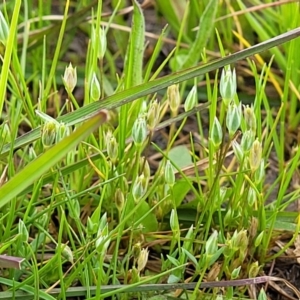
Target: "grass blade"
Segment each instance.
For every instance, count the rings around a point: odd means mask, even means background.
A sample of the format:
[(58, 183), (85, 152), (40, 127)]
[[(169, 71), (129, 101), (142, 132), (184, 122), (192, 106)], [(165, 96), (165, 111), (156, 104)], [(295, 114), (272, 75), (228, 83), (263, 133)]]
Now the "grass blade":
[(25, 167), (10, 180), (4, 185), (0, 189), (0, 208), (7, 204), (11, 199), (19, 194), (19, 193), (49, 170), (49, 169), (57, 163), (73, 148), (81, 141), (86, 137), (98, 127), (106, 120), (106, 114), (102, 112), (102, 113), (96, 115), (89, 120), (77, 129), (77, 130), (47, 151)]
[[(103, 109), (112, 109), (133, 101), (143, 96), (155, 93), (167, 87), (172, 84), (178, 83), (207, 73), (253, 55), (284, 43), (300, 36), (300, 27), (263, 42), (244, 50), (242, 50), (226, 57), (204, 65), (198, 66), (151, 81), (113, 95), (103, 100), (94, 102), (75, 111), (58, 118), (58, 121), (71, 125), (76, 124), (85, 120), (90, 117), (91, 114), (97, 113)], [(14, 143), (14, 149), (18, 148), (37, 140), (40, 136), (40, 129), (37, 128), (17, 139)], [(10, 149), (10, 144), (8, 144), (3, 147), (0, 157), (4, 156)]]

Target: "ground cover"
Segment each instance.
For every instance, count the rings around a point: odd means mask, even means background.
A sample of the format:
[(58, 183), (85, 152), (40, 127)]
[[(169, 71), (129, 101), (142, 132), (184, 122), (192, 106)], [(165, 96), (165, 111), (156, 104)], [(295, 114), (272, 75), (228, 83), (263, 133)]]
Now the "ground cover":
[(16, 1), (0, 4), (0, 53), (1, 57), (0, 98), (1, 119), (0, 164), (0, 280), (1, 286), (0, 299), (213, 299), (299, 299), (299, 157), (299, 54), (299, 1), (293, 1), (170, 1), (40, 1)]

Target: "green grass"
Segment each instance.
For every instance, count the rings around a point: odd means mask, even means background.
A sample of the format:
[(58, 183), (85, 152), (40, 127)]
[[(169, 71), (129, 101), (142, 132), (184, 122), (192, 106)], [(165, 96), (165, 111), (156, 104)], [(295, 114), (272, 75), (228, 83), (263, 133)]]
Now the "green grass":
[[(272, 298), (272, 288), (261, 285), (266, 282), (286, 279), (274, 273), (268, 275), (270, 263), (296, 249), (300, 225), (296, 205), (300, 192), (298, 183), (300, 154), (298, 146), (299, 108), (299, 23), (299, 2), (281, 3), (250, 1), (248, 8), (240, 1), (220, 3), (214, 0), (185, 2), (157, 1), (156, 6), (142, 7), (134, 0), (131, 5), (124, 1), (59, 1), (55, 3), (15, 0), (0, 5), (0, 53), (1, 57), (0, 104), (2, 123), (0, 127), (0, 268), (0, 299), (66, 299), (77, 296), (86, 299), (267, 299), (267, 294)], [(161, 22), (161, 28), (154, 32), (146, 31), (147, 25)], [(152, 19), (144, 12), (151, 8)], [(156, 35), (148, 46), (150, 34)], [(249, 284), (255, 284), (256, 296)]]

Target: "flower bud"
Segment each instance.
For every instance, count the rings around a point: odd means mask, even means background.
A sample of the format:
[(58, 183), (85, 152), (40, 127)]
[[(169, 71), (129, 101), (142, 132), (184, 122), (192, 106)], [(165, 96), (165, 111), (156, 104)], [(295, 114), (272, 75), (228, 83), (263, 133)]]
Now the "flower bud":
[(117, 160), (118, 156), (118, 144), (115, 137), (111, 133), (107, 135), (106, 141), (107, 149), (107, 153), (109, 157), (113, 164), (115, 164)]
[(148, 259), (149, 252), (147, 247), (146, 249), (143, 248), (140, 253), (139, 258), (138, 256), (137, 267), (138, 272), (141, 272), (145, 267), (147, 263)]
[(259, 165), (259, 166), (255, 172), (255, 183), (257, 184), (261, 183), (265, 175), (265, 163), (263, 159), (262, 159), (260, 164)]
[[(66, 260), (72, 264), (74, 263), (74, 259), (73, 254), (71, 249), (68, 245), (64, 244), (60, 244), (61, 248), (62, 248), (61, 253), (62, 257), (66, 259)], [(59, 246), (58, 244), (57, 247)]]
[(234, 137), (233, 136), (240, 126), (241, 122), (241, 106), (239, 103), (238, 107), (235, 103), (231, 103), (228, 107), (226, 118), (226, 125), (229, 132), (230, 137)]
[(157, 100), (156, 98), (155, 100), (151, 102), (149, 107), (147, 115), (148, 127), (151, 131), (152, 130), (155, 128), (159, 121), (160, 113), (160, 105)]
[(260, 291), (258, 297), (259, 300), (265, 300), (269, 299), (267, 296), (265, 291), (263, 287), (260, 289)]
[(19, 219), (18, 230), (19, 236), (21, 241), (23, 242), (27, 242), (29, 237), (29, 234), (27, 229), (24, 223), (21, 219)]
[(264, 231), (262, 231), (256, 238), (254, 243), (255, 247), (258, 247), (261, 243), (264, 236)]
[(80, 216), (80, 205), (78, 200), (76, 199), (72, 199), (68, 202), (69, 210), (69, 215), (72, 219), (76, 219), (78, 220)]
[(70, 135), (70, 127), (64, 124), (65, 123), (60, 123), (56, 128), (56, 137), (55, 142), (57, 143), (63, 139), (64, 138)]
[(181, 101), (180, 96), (179, 90), (179, 86), (176, 84), (177, 85), (172, 85), (168, 87), (167, 91), (167, 95), (170, 105), (171, 110), (174, 114), (175, 113), (177, 112)]
[(256, 125), (257, 127), (256, 121), (256, 117), (254, 111), (253, 106), (249, 107), (247, 104), (244, 109), (244, 117), (246, 125), (248, 130), (251, 130), (255, 135), (256, 131)]
[(197, 98), (197, 93), (196, 86), (193, 86), (193, 87), (187, 96), (186, 101), (185, 99), (184, 107), (185, 111), (188, 111), (192, 109), (196, 106), (198, 101)]
[(147, 135), (147, 125), (144, 117), (143, 116), (139, 116), (134, 123), (132, 130), (132, 137), (134, 142), (137, 147), (140, 147), (146, 139)]
[(143, 174), (136, 178), (136, 179), (133, 186), (132, 191), (133, 197), (135, 202), (138, 203), (141, 198), (142, 198), (146, 191), (147, 185), (147, 183)]
[(57, 128), (57, 124), (53, 122), (47, 122), (42, 126), (42, 130), (41, 139), (43, 145), (46, 149), (53, 145), (56, 139)]
[(212, 127), (211, 134), (210, 138), (215, 148), (218, 149), (222, 141), (223, 137), (223, 133), (221, 125), (218, 119), (215, 116), (214, 121)]
[(173, 186), (175, 182), (175, 176), (174, 169), (172, 165), (169, 160), (168, 160), (165, 167), (165, 181), (169, 186)]
[(97, 232), (97, 224), (93, 222), (91, 218), (89, 216), (87, 219), (87, 232), (89, 236), (91, 236)]
[(239, 267), (234, 269), (231, 274), (231, 280), (234, 280), (238, 278), (239, 277), (240, 269), (241, 271), (241, 266), (239, 266)]
[(247, 199), (248, 203), (249, 206), (252, 207), (253, 207), (256, 202), (257, 198), (256, 192), (251, 186), (248, 191)]
[(237, 247), (240, 249), (247, 249), (248, 243), (247, 231), (246, 230), (242, 230), (237, 233), (235, 242)]
[(90, 87), (90, 95), (92, 100), (94, 101), (99, 100), (99, 99), (101, 95), (101, 89), (100, 84), (95, 73), (96, 72), (93, 72)]
[(255, 262), (250, 265), (248, 274), (249, 278), (254, 278), (258, 275), (260, 268), (258, 264), (258, 261)]
[(107, 45), (106, 33), (104, 29), (100, 27), (99, 27), (98, 31), (99, 39), (99, 43), (97, 40), (97, 36), (96, 31), (97, 29), (93, 26), (92, 25), (91, 38), (91, 43), (93, 48), (96, 48), (96, 44), (97, 46), (97, 56), (99, 59), (103, 59), (106, 51)]
[(64, 84), (67, 91), (68, 92), (72, 92), (74, 89), (77, 83), (77, 73), (76, 68), (77, 67), (73, 68), (71, 62), (68, 67), (67, 66), (64, 73), (63, 80)]
[(247, 153), (250, 149), (253, 144), (255, 136), (253, 132), (250, 130), (246, 130), (248, 131), (244, 132), (241, 140), (241, 146), (243, 150), (243, 152)]
[(120, 213), (121, 213), (124, 207), (125, 200), (124, 199), (124, 194), (120, 188), (118, 188), (115, 193), (115, 203), (117, 208)]
[(218, 248), (218, 233), (215, 229), (208, 239), (206, 243), (205, 244), (205, 253), (207, 261), (208, 264), (210, 260), (213, 255), (217, 252)]
[(180, 232), (179, 224), (178, 220), (177, 211), (173, 209), (171, 210), (170, 219), (170, 225), (172, 232), (176, 235), (178, 235)]
[(220, 88), (219, 86), (221, 96), (226, 106), (228, 106), (232, 100), (233, 100), (236, 93), (237, 86), (236, 79), (236, 73), (234, 68), (232, 72), (230, 66), (223, 68), (220, 81)]
[(238, 142), (234, 140), (232, 143), (233, 151), (237, 159), (240, 163), (242, 162), (244, 157), (244, 153), (241, 147), (238, 143)]
[(249, 230), (249, 235), (252, 240), (255, 236), (256, 236), (258, 227), (258, 219), (255, 217), (253, 217), (252, 216), (250, 225)]
[(3, 43), (1, 44), (6, 45), (7, 39), (8, 39), (9, 31), (8, 23), (6, 21), (1, 11), (0, 12), (0, 43)]
[(134, 260), (137, 260), (139, 258), (141, 251), (141, 244), (139, 243), (135, 243), (137, 244), (133, 245), (132, 253)]
[(108, 237), (108, 232), (109, 234), (108, 227), (108, 223), (106, 223), (104, 227), (100, 226), (99, 226), (97, 234), (97, 238), (95, 244), (97, 252), (103, 254), (103, 253), (105, 254), (110, 243), (110, 239)]
[(151, 174), (150, 166), (149, 165), (148, 160), (144, 157), (140, 157), (140, 167), (139, 170), (141, 171), (139, 172), (144, 174), (145, 180), (146, 178), (148, 182), (149, 181)]
[(250, 167), (252, 172), (255, 172), (259, 167), (261, 163), (262, 157), (262, 147), (260, 142), (256, 139), (253, 143), (253, 144), (250, 150), (249, 159)]

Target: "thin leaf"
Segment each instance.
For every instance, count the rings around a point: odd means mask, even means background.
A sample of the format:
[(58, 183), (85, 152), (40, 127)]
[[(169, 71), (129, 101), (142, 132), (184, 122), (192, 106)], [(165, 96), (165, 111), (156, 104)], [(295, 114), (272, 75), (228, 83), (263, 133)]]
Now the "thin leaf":
[(63, 158), (63, 157), (81, 141), (86, 137), (98, 127), (106, 120), (106, 113), (102, 112), (93, 117), (77, 129), (76, 131), (48, 150), (46, 152), (30, 163), (21, 171), (18, 173), (10, 180), (4, 185), (0, 189), (0, 208), (6, 204), (14, 197), (21, 193), (25, 188), (31, 184), (40, 177)]
[[(89, 118), (91, 114), (97, 113), (103, 109), (113, 109), (135, 100), (143, 96), (155, 93), (171, 85), (205, 74), (209, 72), (233, 63), (286, 42), (298, 37), (300, 34), (300, 28), (297, 28), (246, 49), (204, 65), (198, 66), (176, 73), (136, 86), (132, 88), (113, 95), (103, 100), (95, 102), (80, 108), (73, 112), (56, 119), (69, 125), (73, 125), (81, 122)], [(40, 128), (38, 128), (18, 138), (14, 143), (14, 149), (18, 148), (37, 140), (40, 136)], [(10, 150), (10, 144), (8, 144), (3, 147), (0, 158)]]
[(187, 59), (183, 65), (185, 68), (188, 67), (194, 66), (200, 59), (203, 49), (206, 45), (208, 39), (211, 35), (211, 33), (214, 27), (215, 16), (216, 16), (218, 4), (218, 0), (211, 0), (207, 5), (200, 19), (199, 27), (195, 40), (192, 45), (187, 57)]
[(6, 92), (6, 88), (9, 71), (9, 67), (13, 50), (15, 38), (15, 35), (17, 31), (17, 25), (20, 8), (21, 4), (21, 0), (17, 0), (14, 5), (14, 9), (12, 18), (9, 31), (8, 39), (6, 45), (4, 57), (3, 61), (3, 65), (1, 70), (0, 81), (0, 114), (2, 111), (3, 105), (5, 98)]

